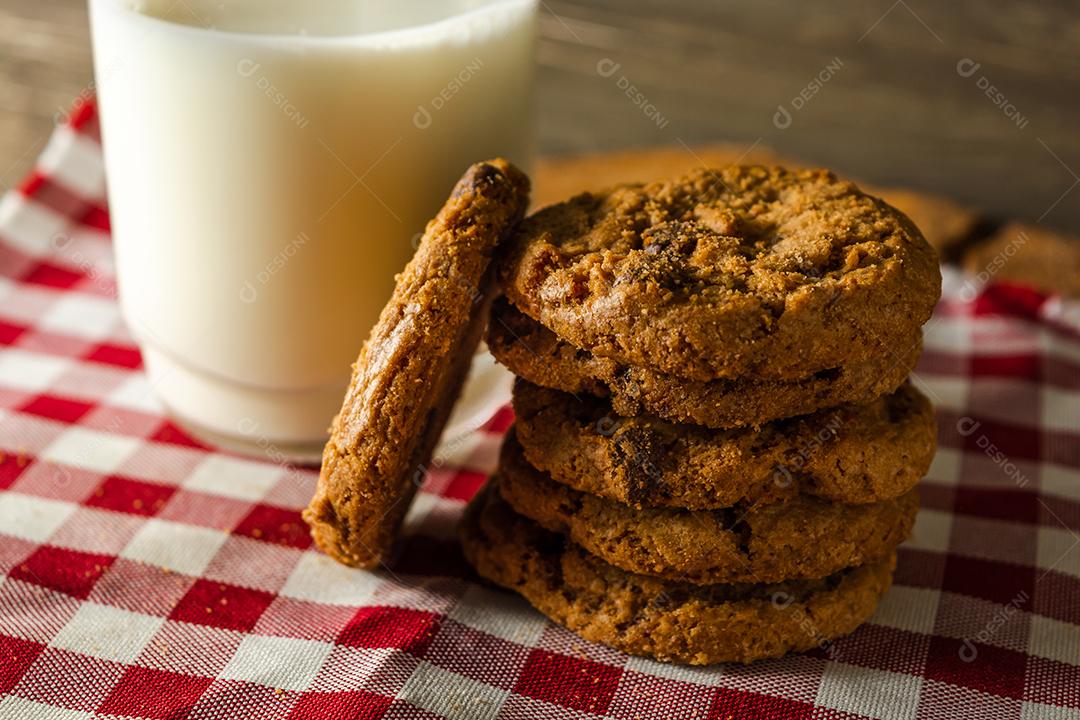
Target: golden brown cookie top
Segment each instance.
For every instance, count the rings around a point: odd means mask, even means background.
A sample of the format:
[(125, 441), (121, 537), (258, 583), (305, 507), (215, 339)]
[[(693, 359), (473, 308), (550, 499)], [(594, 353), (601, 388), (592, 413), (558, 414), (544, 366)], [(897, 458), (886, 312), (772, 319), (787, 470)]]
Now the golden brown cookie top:
[(735, 166), (720, 170), (699, 169), (677, 179), (642, 185), (623, 185), (601, 194), (586, 193), (538, 212), (519, 225), (500, 270), (503, 289), (516, 306), (576, 345), (595, 354), (696, 380), (752, 375), (774, 378), (797, 377), (895, 349), (897, 339), (909, 337), (930, 315), (941, 289), (936, 255), (906, 216), (827, 171)]

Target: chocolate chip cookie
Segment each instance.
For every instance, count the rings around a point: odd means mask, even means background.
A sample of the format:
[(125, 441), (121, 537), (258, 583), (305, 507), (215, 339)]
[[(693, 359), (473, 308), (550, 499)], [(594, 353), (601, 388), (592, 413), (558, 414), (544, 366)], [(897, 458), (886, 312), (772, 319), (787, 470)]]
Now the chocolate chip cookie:
[(894, 349), (860, 363), (846, 363), (797, 380), (723, 379), (706, 382), (688, 380), (596, 356), (567, 342), (547, 328), (520, 312), (502, 298), (494, 303), (486, 339), (493, 356), (514, 373), (535, 384), (574, 393), (586, 393), (609, 398), (615, 413), (628, 417), (649, 413), (674, 422), (691, 423), (713, 428), (757, 426), (772, 420), (812, 413), (820, 409), (848, 403), (868, 403), (901, 387), (917, 363), (922, 348), (920, 331), (916, 329)]
[(697, 169), (676, 180), (623, 186), (598, 194), (587, 193), (544, 209), (522, 222), (507, 245), (499, 273), (503, 290), (514, 305), (568, 341), (598, 357), (697, 382), (752, 377), (761, 380), (789, 380), (888, 355), (909, 341), (930, 316), (941, 290), (937, 255), (906, 216), (829, 172), (735, 165), (721, 170)]
[(400, 525), (456, 399), (485, 324), (491, 293), (490, 261), (497, 244), (521, 218), (528, 203), (528, 177), (503, 159), (474, 164), (458, 182), (446, 204), (429, 224), (413, 259), (398, 277), (394, 293), (360, 352), (342, 408), (331, 428), (316, 493), (304, 515), (319, 548), (344, 563), (370, 569), (387, 559)]
[(817, 647), (828, 649), (831, 640), (851, 632), (869, 617), (890, 585), (895, 556), (816, 580), (796, 580), (773, 584), (695, 585), (626, 572), (590, 555), (560, 534), (551, 533), (512, 511), (492, 488), (484, 488), (470, 504), (460, 529), (465, 556), (481, 576), (521, 594), (539, 611), (588, 640), (603, 643), (631, 654), (698, 665), (732, 661), (744, 663)]
[(1013, 282), (1073, 298), (1080, 297), (1080, 238), (1068, 236), (1039, 226), (1014, 222), (1005, 226), (985, 241), (968, 250), (963, 259), (963, 268), (974, 276), (969, 286), (971, 293), (994, 281)]
[(767, 583), (799, 578), (821, 578), (849, 567), (875, 562), (891, 554), (899, 543), (909, 536), (918, 507), (917, 491), (912, 490), (897, 499), (862, 505), (849, 505), (798, 495), (780, 503), (739, 504), (726, 509), (691, 511), (673, 508), (636, 508), (563, 486), (527, 463), (512, 435), (504, 443), (499, 467), (491, 481), (501, 496), (517, 513), (556, 533), (564, 534), (588, 552), (623, 570), (701, 585), (721, 583)]
[(862, 186), (865, 191), (878, 196), (910, 218), (942, 258), (949, 259), (954, 258), (961, 247), (978, 233), (983, 222), (977, 212), (948, 198), (901, 188), (879, 188)]
[(803, 493), (843, 503), (870, 503), (895, 498), (910, 490), (927, 471), (936, 449), (936, 429), (932, 406), (911, 384), (863, 405), (845, 405), (794, 418), (769, 422), (758, 429), (714, 430), (695, 425), (671, 423), (654, 416), (621, 417), (615, 414), (610, 401), (585, 394), (575, 395), (540, 387), (519, 378), (513, 388), (516, 435), (530, 464), (550, 474), (556, 481), (581, 491), (639, 507), (660, 506), (694, 509), (724, 508), (740, 503), (777, 502)]

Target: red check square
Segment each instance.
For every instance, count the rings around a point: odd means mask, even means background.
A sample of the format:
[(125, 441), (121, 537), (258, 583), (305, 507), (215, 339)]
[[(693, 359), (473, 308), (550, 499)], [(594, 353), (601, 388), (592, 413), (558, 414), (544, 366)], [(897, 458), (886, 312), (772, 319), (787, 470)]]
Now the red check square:
[(165, 421), (161, 426), (149, 439), (158, 442), (196, 449), (205, 450), (211, 450), (170, 421)]
[(1040, 430), (1023, 425), (995, 420), (984, 417), (971, 417), (979, 425), (972, 425), (973, 432), (964, 438), (963, 446), (966, 451), (976, 455), (986, 454), (997, 462), (999, 458), (1003, 461), (1031, 460), (1038, 461), (1041, 457), (1042, 440)]
[[(1076, 600), (1080, 595), (1080, 578), (1051, 568), (1041, 574), (1036, 584), (1031, 606), (1032, 612), (1075, 625), (1080, 625), (1080, 604)], [(1079, 552), (1080, 548), (1071, 551)]]
[(1080, 708), (1080, 667), (1062, 662), (1031, 655), (1028, 659), (1025, 699), (1031, 701), (1071, 708), (1074, 712)]
[(84, 275), (58, 266), (48, 262), (41, 262), (22, 278), (23, 282), (49, 287), (62, 290), (70, 288), (82, 279)]
[(974, 642), (936, 636), (931, 639), (925, 672), (926, 678), (972, 689), (992, 695), (1022, 699), (1024, 690), (1024, 669), (1028, 658), (1023, 653)]
[(16, 686), (23, 675), (41, 653), (45, 646), (36, 642), (0, 635), (0, 695), (10, 692)]
[(268, 505), (259, 504), (255, 506), (233, 531), (237, 534), (268, 542), (304, 549), (310, 546), (312, 542), (309, 529), (301, 517), (300, 512)]
[(970, 367), (970, 373), (976, 377), (998, 377), (1021, 378), (1035, 380), (1040, 379), (1041, 359), (1039, 355), (1031, 353), (1010, 355), (976, 355), (971, 358)]
[(969, 595), (1005, 605), (1009, 604), (1023, 591), (1029, 598), (1032, 594), (1036, 571), (1033, 567), (957, 555), (951, 555), (947, 557), (943, 576), (942, 589)]
[(0, 345), (11, 345), (15, 343), (19, 337), (23, 335), (27, 330), (25, 326), (16, 325), (8, 322), (0, 321)]
[(111, 344), (103, 344), (98, 346), (85, 356), (86, 360), (109, 365), (131, 369), (141, 368), (142, 362), (141, 355), (137, 348), (133, 347)]
[(498, 435), (505, 433), (513, 423), (515, 417), (511, 406), (504, 406), (497, 411), (495, 415), (482, 426), (481, 430), (487, 432)]
[(9, 575), (12, 578), (43, 586), (82, 599), (87, 598), (95, 584), (116, 559), (112, 556), (92, 554), (68, 549), (49, 546), (42, 546), (28, 558), (13, 568)]
[(786, 720), (807, 720), (813, 716), (814, 706), (808, 703), (736, 689), (718, 687), (706, 720), (726, 720), (747, 717), (774, 718)]
[(274, 599), (274, 595), (270, 593), (207, 580), (201, 579), (194, 584), (177, 604), (170, 615), (170, 619), (241, 631), (249, 631), (256, 625), (261, 615)]
[(395, 607), (362, 607), (356, 613), (338, 637), (338, 644), (347, 646), (369, 648), (395, 648), (420, 656), (428, 648), (436, 633), (440, 622), (440, 616), (434, 613)]
[(1020, 522), (1035, 523), (1038, 519), (1040, 507), (1035, 495), (1027, 491), (998, 488), (960, 487), (955, 490), (954, 511), (962, 514)]
[(1044, 380), (1047, 384), (1073, 390), (1080, 389), (1080, 364), (1068, 358), (1053, 356), (1043, 356), (1044, 363), (1043, 372)]
[(80, 218), (80, 222), (86, 226), (98, 229), (108, 233), (111, 229), (110, 220), (107, 209), (96, 205), (91, 205), (87, 209), (85, 214)]
[(27, 469), (32, 462), (25, 456), (19, 455), (13, 456), (0, 450), (0, 490), (4, 490), (12, 486), (16, 481)]
[(380, 720), (394, 699), (361, 690), (341, 692), (310, 692), (304, 694), (288, 716), (288, 720)]
[(186, 716), (185, 711), (190, 710), (213, 681), (211, 678), (186, 675), (154, 669), (139, 667), (129, 667), (121, 677), (109, 695), (98, 709), (98, 713), (161, 720), (169, 720)]
[(93, 404), (49, 395), (41, 395), (19, 409), (22, 412), (69, 424), (74, 424), (94, 407)]
[(1005, 282), (997, 282), (984, 289), (974, 300), (974, 314), (981, 317), (994, 316), (1015, 316), (1037, 318), (1039, 310), (1046, 301), (1046, 296), (1035, 290)]
[(487, 479), (486, 473), (463, 470), (455, 473), (441, 493), (443, 497), (465, 501), (471, 499)]
[(514, 688), (514, 692), (568, 708), (600, 715), (605, 714), (618, 687), (622, 671), (618, 668), (589, 660), (571, 657), (535, 648), (529, 656)]
[(99, 487), (94, 490), (85, 502), (86, 505), (125, 513), (146, 516), (154, 516), (161, 510), (176, 491), (176, 488), (154, 483), (150, 483), (114, 475), (105, 478)]

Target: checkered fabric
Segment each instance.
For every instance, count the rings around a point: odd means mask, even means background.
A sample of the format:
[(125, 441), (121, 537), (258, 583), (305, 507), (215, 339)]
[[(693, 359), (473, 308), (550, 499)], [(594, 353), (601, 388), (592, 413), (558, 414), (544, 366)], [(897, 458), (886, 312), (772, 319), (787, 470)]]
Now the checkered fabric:
[(455, 443), (456, 460), (432, 471), (409, 516), (406, 548), (393, 569), (372, 573), (341, 567), (314, 550), (299, 513), (314, 489), (315, 470), (237, 457), (200, 445), (167, 420), (141, 368), (140, 356), (118, 317), (97, 123), (89, 104), (57, 131), (30, 178), (0, 203), (0, 714), (2, 720), (108, 718), (273, 718), (343, 720), (386, 718), (1080, 718), (1080, 308), (1012, 286), (965, 292), (964, 279), (948, 273), (946, 297), (929, 327), (917, 382), (938, 404), (941, 448), (923, 490), (924, 505), (913, 538), (901, 548), (896, 583), (869, 624), (824, 651), (744, 667), (684, 668), (633, 658), (582, 640), (543, 619), (516, 596), (473, 582), (453, 537), (461, 506), (482, 482), (511, 413), (504, 409), (466, 443)]

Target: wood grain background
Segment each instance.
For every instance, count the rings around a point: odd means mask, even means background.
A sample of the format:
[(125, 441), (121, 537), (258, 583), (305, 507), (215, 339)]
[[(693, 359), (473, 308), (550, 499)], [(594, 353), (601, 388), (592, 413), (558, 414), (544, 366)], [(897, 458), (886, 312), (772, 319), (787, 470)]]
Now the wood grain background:
[[(756, 143), (881, 184), (904, 184), (961, 199), (997, 217), (1016, 217), (1075, 232), (1080, 229), (1080, 12), (1070, 0), (985, 3), (972, 0), (843, 0), (796, 2), (789, 0), (633, 0), (543, 0), (539, 57), (540, 150), (549, 154), (726, 140), (751, 146)], [(20, 179), (47, 138), (53, 124), (78, 95), (92, 89), (85, 0), (5, 0), (0, 7), (0, 182), (5, 188)], [(790, 124), (773, 122), (781, 104), (790, 113)], [(962, 60), (965, 70), (979, 64), (969, 77), (957, 71)]]

